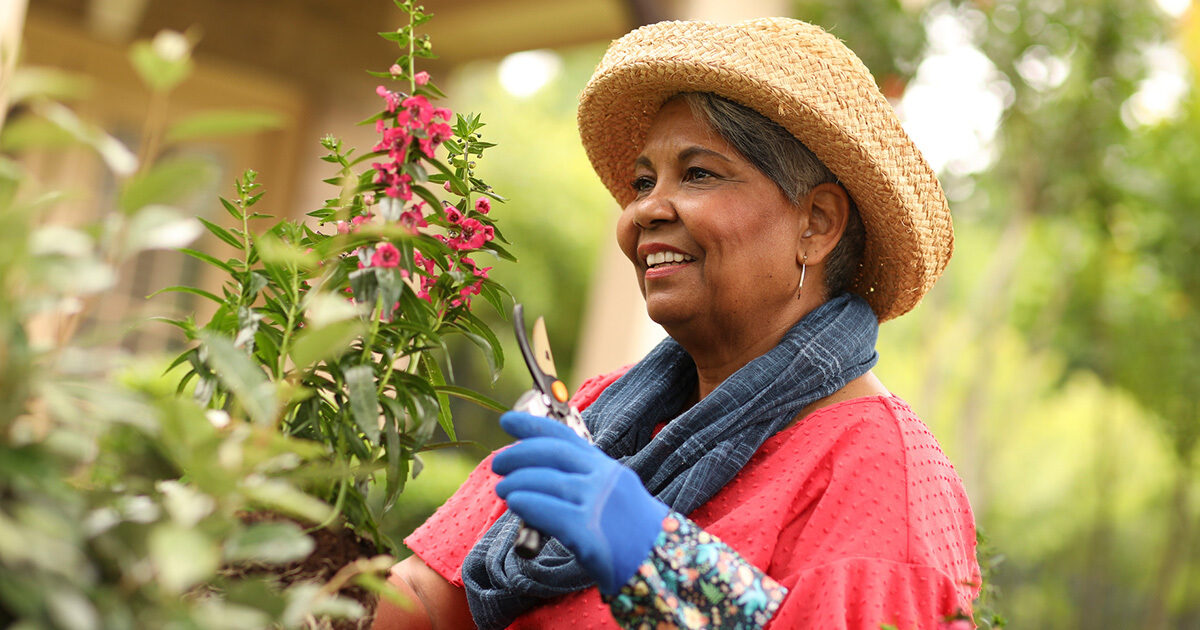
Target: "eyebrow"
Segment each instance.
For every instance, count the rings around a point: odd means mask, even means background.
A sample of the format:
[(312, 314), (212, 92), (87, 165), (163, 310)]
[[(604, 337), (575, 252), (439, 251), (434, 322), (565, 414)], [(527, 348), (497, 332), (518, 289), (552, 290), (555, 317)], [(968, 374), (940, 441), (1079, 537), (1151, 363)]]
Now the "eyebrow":
[[(698, 155), (710, 156), (721, 160), (725, 162), (732, 162), (728, 157), (718, 152), (697, 145), (693, 145), (682, 150), (677, 156), (677, 160), (682, 162)], [(642, 166), (648, 168), (653, 168), (650, 160), (644, 155), (640, 155), (635, 161), (635, 166)]]

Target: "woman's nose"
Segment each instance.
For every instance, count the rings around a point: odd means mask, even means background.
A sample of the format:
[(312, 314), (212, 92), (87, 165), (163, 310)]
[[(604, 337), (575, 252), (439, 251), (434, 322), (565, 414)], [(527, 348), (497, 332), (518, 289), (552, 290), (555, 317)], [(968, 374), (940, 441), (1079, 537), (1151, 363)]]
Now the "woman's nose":
[(663, 191), (655, 190), (648, 195), (641, 199), (633, 201), (632, 218), (634, 223), (639, 227), (645, 229), (673, 221), (677, 218), (676, 210), (670, 196)]

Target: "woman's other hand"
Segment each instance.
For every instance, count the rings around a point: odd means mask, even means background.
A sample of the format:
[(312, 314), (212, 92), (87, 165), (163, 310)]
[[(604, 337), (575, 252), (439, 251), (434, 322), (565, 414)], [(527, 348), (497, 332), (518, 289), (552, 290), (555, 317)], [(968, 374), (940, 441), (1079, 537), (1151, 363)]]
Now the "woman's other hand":
[(510, 509), (532, 527), (557, 539), (575, 554), (580, 563), (595, 578), (602, 593), (613, 594), (623, 586), (647, 557), (661, 529), (662, 521), (669, 511), (667, 506), (649, 494), (635, 473), (576, 435), (571, 429), (550, 419), (521, 412), (509, 412), (500, 417), (501, 427), (521, 441), (497, 454), (492, 464), (493, 471), (506, 477), (496, 486), (496, 493), (506, 501)]
[(432, 569), (420, 558), (414, 555), (392, 567), (389, 584), (399, 591), (408, 604), (403, 609), (382, 596), (379, 601), (372, 630), (440, 630), (471, 629), (476, 627), (471, 616), (463, 587), (452, 584)]

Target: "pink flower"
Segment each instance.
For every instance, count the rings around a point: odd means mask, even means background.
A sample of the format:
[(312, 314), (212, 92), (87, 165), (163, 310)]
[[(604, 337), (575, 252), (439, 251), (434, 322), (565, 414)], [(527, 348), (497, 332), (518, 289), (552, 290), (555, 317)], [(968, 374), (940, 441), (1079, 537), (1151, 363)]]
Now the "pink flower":
[(456, 208), (452, 206), (444, 208), (444, 214), (448, 222), (452, 224), (457, 224), (462, 220), (464, 215)]
[(393, 173), (388, 177), (390, 185), (385, 189), (385, 193), (390, 197), (397, 198), (406, 201), (413, 199), (410, 184), (412, 180), (411, 176), (404, 174), (396, 175)]
[(384, 242), (379, 245), (372, 256), (371, 262), (372, 266), (377, 267), (393, 268), (398, 266), (400, 261), (400, 252), (392, 243)]
[(407, 228), (409, 232), (415, 234), (418, 228), (427, 227), (428, 224), (419, 210), (412, 210), (401, 213), (398, 222), (401, 226)]
[(452, 135), (452, 131), (450, 127), (444, 123), (430, 123), (426, 129), (427, 134), (427, 138), (421, 138), (419, 142), (422, 152), (428, 157), (433, 158), (437, 147)]
[(444, 121), (448, 122), (452, 119), (453, 115), (452, 111), (447, 108), (442, 108), (440, 107), (433, 110), (433, 116), (439, 118), (440, 118)]
[(488, 273), (493, 267), (479, 267), (475, 261), (468, 257), (462, 257), (461, 262), (471, 268), (473, 275), (479, 278), (488, 278)]
[(394, 113), (397, 108), (401, 103), (399, 97), (399, 95), (386, 89), (384, 86), (381, 85), (376, 88), (376, 94), (385, 99), (387, 111), (390, 113)]
[(403, 68), (398, 64), (393, 64), (389, 69), (389, 73), (393, 76), (398, 76), (403, 74)]
[(487, 214), (491, 208), (490, 200), (486, 197), (482, 197), (476, 201), (475, 210), (483, 214)]
[(364, 195), (363, 200), (364, 205), (373, 205), (375, 202), (375, 196), (373, 192), (369, 192)]
[(400, 104), (406, 108), (410, 115), (416, 120), (419, 125), (424, 126), (430, 123), (432, 115), (432, 106), (424, 96), (418, 95), (405, 98)]
[(482, 282), (481, 280), (464, 287), (459, 291), (460, 295), (464, 297), (471, 295), (478, 295), (481, 290)]
[(414, 257), (414, 265), (424, 268), (426, 274), (432, 275), (434, 271), (435, 265), (435, 259), (423, 257), (418, 251), (414, 251), (413, 255)]
[(453, 192), (453, 189), (450, 182), (446, 181), (445, 183), (444, 181), (443, 187), (446, 192)]
[(355, 231), (363, 224), (367, 222), (373, 218), (373, 214), (368, 213), (368, 214), (356, 216), (351, 219), (351, 229)]
[(347, 222), (343, 221), (338, 221), (336, 224), (337, 234), (348, 234), (350, 231), (350, 226)]
[(427, 84), (430, 80), (430, 76), (428, 72), (424, 71), (420, 71), (415, 74), (413, 78), (416, 85), (422, 86)]

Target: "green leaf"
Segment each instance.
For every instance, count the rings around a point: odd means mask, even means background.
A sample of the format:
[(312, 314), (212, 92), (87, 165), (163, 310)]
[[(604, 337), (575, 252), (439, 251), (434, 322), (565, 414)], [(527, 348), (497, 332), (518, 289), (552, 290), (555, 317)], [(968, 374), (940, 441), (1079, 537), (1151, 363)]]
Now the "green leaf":
[[(100, 616), (92, 602), (80, 592), (67, 588), (60, 587), (48, 595), (46, 603), (50, 616), (58, 623), (58, 627), (72, 628), (74, 630), (90, 630), (102, 628)], [(22, 626), (18, 623), (8, 627), (14, 630), (21, 630)], [(34, 627), (32, 624), (25, 629), (30, 630)]]
[(260, 562), (274, 564), (283, 564), (303, 559), (313, 552), (316, 543), (298, 525), (289, 521), (258, 522), (237, 533), (225, 542), (224, 553), (225, 560), (229, 562)]
[[(448, 397), (444, 392), (437, 392), (438, 406), (438, 422), (451, 440), (457, 440), (450, 412)], [(436, 360), (429, 355), (425, 355), (422, 360), (422, 366), (431, 379), (432, 384), (435, 388), (448, 385)]]
[(408, 459), (401, 444), (399, 426), (402, 421), (402, 415), (400, 407), (395, 400), (389, 397), (382, 397), (381, 400), (384, 404), (386, 422), (384, 429), (386, 464), (386, 479), (383, 511), (387, 513), (394, 505), (395, 501), (405, 485), (408, 468)]
[(212, 233), (222, 241), (239, 250), (243, 250), (245, 244), (229, 232), (223, 228), (201, 217), (196, 218)]
[(180, 248), (179, 252), (207, 263), (232, 275), (237, 273), (231, 265), (212, 256), (206, 253), (188, 248)]
[(402, 29), (397, 31), (379, 32), (378, 35), (385, 40), (397, 43), (398, 45), (407, 46), (410, 38), (406, 29)]
[(119, 208), (126, 213), (130, 213), (149, 204), (171, 204), (178, 203), (194, 192), (206, 189), (216, 179), (218, 170), (215, 164), (210, 160), (194, 156), (184, 156), (162, 160), (146, 171), (129, 180), (123, 188), (118, 200)]
[(312, 523), (322, 523), (331, 517), (333, 510), (328, 504), (301, 491), (285, 481), (267, 478), (260, 475), (253, 475), (243, 480), (239, 488), (247, 498), (265, 507), (271, 508)]
[(461, 399), (476, 403), (483, 408), (503, 413), (509, 411), (509, 407), (493, 399), (482, 394), (463, 387), (451, 385), (434, 386), (435, 391), (451, 395)]
[(503, 347), (488, 325), (472, 313), (464, 311), (461, 316), (459, 324), (471, 332), (465, 335), (483, 351), (491, 369), (493, 382), (497, 379), (504, 364)]
[(411, 190), (429, 204), (433, 208), (441, 208), (441, 201), (430, 191), (423, 186), (413, 186)]
[(348, 351), (352, 342), (364, 332), (364, 325), (359, 319), (347, 319), (328, 324), (322, 327), (305, 328), (297, 337), (289, 353), (296, 368), (301, 372), (306, 371), (318, 362), (336, 357)]
[(382, 578), (376, 575), (368, 573), (364, 573), (355, 577), (355, 582), (377, 594), (382, 598), (386, 599), (404, 610), (415, 610), (416, 602), (411, 601), (394, 586)]
[(150, 533), (147, 543), (150, 559), (156, 571), (158, 584), (170, 592), (180, 594), (214, 574), (220, 563), (220, 557), (215, 543), (197, 529), (188, 528), (172, 523), (156, 526)]
[(173, 125), (166, 134), (167, 140), (173, 142), (198, 138), (206, 138), (240, 134), (246, 134), (264, 130), (281, 128), (284, 123), (283, 117), (277, 112), (266, 110), (212, 110), (190, 116)]
[[(146, 296), (146, 300), (163, 293), (187, 293), (199, 296), (213, 301), (220, 305), (224, 301), (219, 297), (211, 293), (198, 288), (186, 286), (178, 285), (163, 288), (158, 290), (153, 293)], [(174, 320), (167, 320), (167, 323), (178, 325)], [(161, 321), (163, 318), (155, 318)]]
[(308, 620), (322, 616), (352, 619), (356, 619), (365, 614), (365, 610), (357, 601), (343, 597), (321, 594), (321, 587), (310, 582), (300, 582), (288, 588), (286, 592), (287, 604), (280, 617), (283, 627), (290, 630), (310, 627)]
[(154, 91), (163, 92), (168, 91), (185, 79), (191, 73), (193, 65), (190, 57), (191, 45), (183, 35), (177, 32), (164, 30), (159, 32), (153, 41), (138, 41), (130, 49), (130, 60), (144, 83)]
[(98, 127), (83, 122), (69, 109), (57, 103), (38, 104), (34, 111), (81, 141), (92, 147), (101, 157), (112, 172), (119, 177), (126, 177), (133, 174), (138, 169), (138, 158), (124, 144)]
[(17, 66), (13, 71), (8, 89), (8, 106), (11, 108), (16, 105), (35, 98), (44, 98), (55, 101), (71, 101), (86, 98), (93, 90), (93, 81), (83, 76), (48, 67)]
[(192, 242), (203, 233), (204, 229), (196, 219), (185, 215), (176, 209), (165, 205), (152, 204), (144, 206), (129, 218), (122, 250), (125, 256), (130, 256), (145, 250), (168, 249), (177, 249)]
[(65, 148), (82, 143), (81, 140), (58, 125), (39, 117), (33, 116), (18, 116), (6, 122), (0, 133), (0, 150), (16, 153), (33, 149), (47, 149), (52, 150)]
[[(255, 245), (263, 262), (269, 265), (275, 265), (289, 268), (310, 269), (315, 269), (320, 261), (316, 254), (312, 252), (307, 252), (302, 248), (281, 239), (276, 235), (271, 233), (265, 233), (255, 239)], [(285, 282), (280, 282), (281, 285), (286, 286)]]
[(239, 349), (226, 337), (203, 330), (200, 335), (208, 356), (208, 361), (223, 384), (234, 393), (242, 407), (253, 422), (264, 425), (273, 424), (278, 412), (279, 405), (273, 384), (268, 380), (259, 366), (255, 364), (247, 354)]
[(175, 480), (165, 480), (156, 484), (157, 489), (163, 493), (163, 504), (173, 521), (182, 527), (189, 528), (193, 527), (205, 517), (212, 513), (215, 507), (215, 501), (210, 495), (202, 493), (193, 487)]
[(223, 197), (219, 197), (219, 201), (226, 211), (236, 220), (241, 221), (243, 217), (242, 211), (234, 204)]
[(518, 259), (504, 248), (499, 246), (494, 240), (483, 247), (480, 251), (490, 251), (499, 257), (499, 258), (513, 262), (518, 262)]
[(380, 435), (379, 420), (379, 409), (374, 376), (374, 372), (371, 366), (364, 365), (350, 368), (344, 371), (344, 376), (348, 386), (352, 414), (357, 425), (372, 444), (378, 444)]

